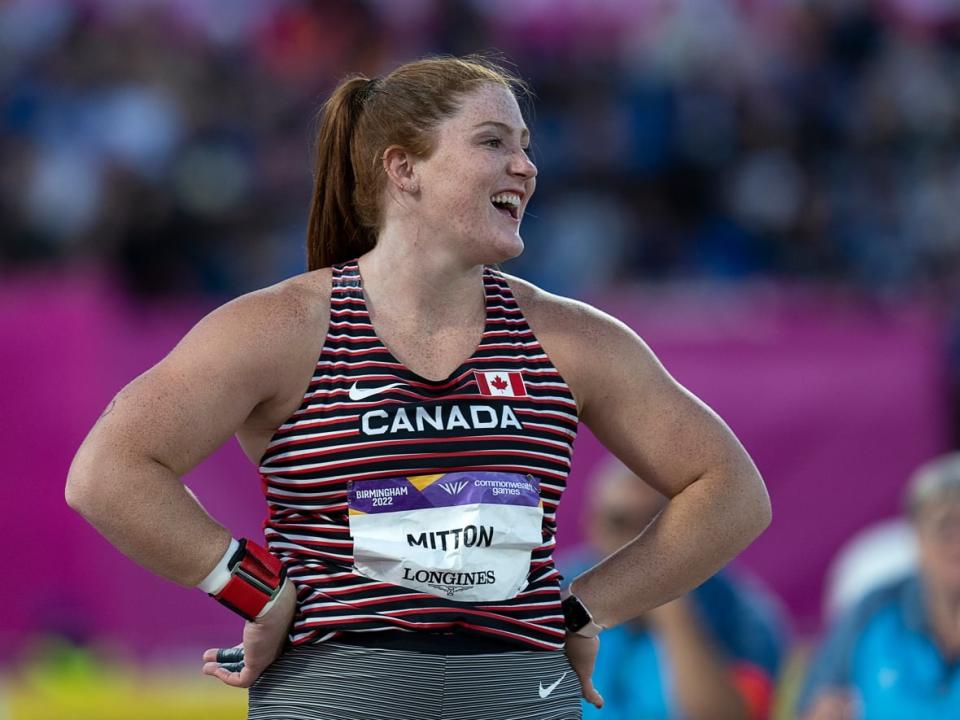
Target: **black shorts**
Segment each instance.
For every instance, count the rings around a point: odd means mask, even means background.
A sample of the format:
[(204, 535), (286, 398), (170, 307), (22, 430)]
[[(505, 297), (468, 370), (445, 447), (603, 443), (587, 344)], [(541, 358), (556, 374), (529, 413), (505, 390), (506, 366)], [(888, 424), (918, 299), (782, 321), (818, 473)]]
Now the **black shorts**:
[(249, 719), (254, 720), (575, 720), (581, 719), (581, 684), (563, 652), (514, 651), (484, 654), (438, 654), (329, 642), (292, 648), (274, 662), (249, 690)]

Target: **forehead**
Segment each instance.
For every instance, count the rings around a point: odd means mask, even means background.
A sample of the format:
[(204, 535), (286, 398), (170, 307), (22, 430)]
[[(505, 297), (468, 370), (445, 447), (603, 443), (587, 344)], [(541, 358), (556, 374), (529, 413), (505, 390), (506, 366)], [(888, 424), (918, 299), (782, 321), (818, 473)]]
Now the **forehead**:
[(492, 82), (487, 82), (462, 97), (459, 110), (443, 124), (450, 128), (460, 130), (471, 129), (483, 123), (491, 122), (509, 126), (512, 130), (518, 130), (525, 134), (529, 133), (513, 91), (506, 87)]

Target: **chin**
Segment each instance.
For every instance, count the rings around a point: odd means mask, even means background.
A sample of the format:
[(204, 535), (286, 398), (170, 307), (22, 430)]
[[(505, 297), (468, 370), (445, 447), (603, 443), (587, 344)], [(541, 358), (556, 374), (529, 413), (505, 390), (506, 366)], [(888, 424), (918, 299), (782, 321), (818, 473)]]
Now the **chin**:
[(478, 243), (478, 246), (483, 248), (482, 257), (477, 262), (488, 265), (501, 263), (512, 259), (520, 255), (524, 249), (524, 243), (521, 237), (517, 234), (510, 237), (499, 237), (488, 240), (490, 241)]

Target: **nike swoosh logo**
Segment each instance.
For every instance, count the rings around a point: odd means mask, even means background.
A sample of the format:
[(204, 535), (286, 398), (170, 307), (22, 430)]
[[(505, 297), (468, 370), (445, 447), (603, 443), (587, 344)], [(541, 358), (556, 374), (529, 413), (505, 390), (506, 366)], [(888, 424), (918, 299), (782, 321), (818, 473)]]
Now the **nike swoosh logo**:
[(539, 695), (541, 699), (546, 699), (557, 687), (560, 683), (566, 676), (567, 672), (564, 672), (562, 676), (557, 680), (553, 683), (545, 688), (541, 681), (539, 685)]
[(376, 395), (389, 389), (400, 386), (405, 385), (405, 383), (393, 383), (377, 387), (364, 389), (359, 389), (356, 381), (349, 390), (349, 398), (354, 401), (360, 401)]

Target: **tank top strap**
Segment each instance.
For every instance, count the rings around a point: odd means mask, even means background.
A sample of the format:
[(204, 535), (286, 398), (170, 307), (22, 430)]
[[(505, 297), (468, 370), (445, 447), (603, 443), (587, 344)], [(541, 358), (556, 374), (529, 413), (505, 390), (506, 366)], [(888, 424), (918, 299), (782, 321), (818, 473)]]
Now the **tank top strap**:
[(532, 332), (520, 307), (506, 279), (500, 270), (492, 266), (485, 266), (483, 276), (486, 305), (486, 327), (484, 335), (484, 341), (488, 341), (488, 336), (496, 336), (502, 334), (503, 327), (508, 327), (513, 334)]
[(519, 309), (509, 285), (500, 270), (492, 266), (488, 265), (484, 267), (483, 277), (485, 297), (488, 309), (492, 306), (503, 306), (509, 309)]
[(358, 262), (354, 259), (343, 263), (336, 264), (332, 266), (332, 294), (336, 297), (349, 297), (355, 299), (359, 297), (360, 301), (363, 302), (363, 294)]

